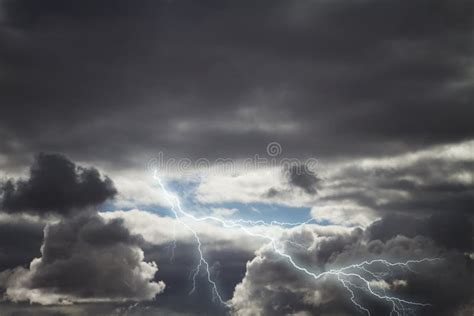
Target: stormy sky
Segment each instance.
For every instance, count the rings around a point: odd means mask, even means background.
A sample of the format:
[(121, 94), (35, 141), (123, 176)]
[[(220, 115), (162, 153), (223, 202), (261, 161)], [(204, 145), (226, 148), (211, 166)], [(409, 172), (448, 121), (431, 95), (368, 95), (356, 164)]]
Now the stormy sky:
[[(81, 0), (0, 0), (0, 315), (301, 315), (389, 315), (393, 304), (381, 295), (422, 303), (418, 305), (395, 304), (401, 315), (465, 316), (474, 314), (473, 274), (474, 262), (474, 2), (467, 0), (300, 0), (296, 1), (164, 0)], [(407, 267), (367, 266), (371, 271), (353, 270), (371, 281), (369, 286), (350, 276), (315, 279), (293, 267), (292, 263), (316, 274), (371, 260), (405, 261), (437, 259)], [(176, 208), (156, 179), (156, 173), (190, 216), (175, 217)], [(192, 220), (211, 217), (247, 225), (243, 228), (213, 220)]]

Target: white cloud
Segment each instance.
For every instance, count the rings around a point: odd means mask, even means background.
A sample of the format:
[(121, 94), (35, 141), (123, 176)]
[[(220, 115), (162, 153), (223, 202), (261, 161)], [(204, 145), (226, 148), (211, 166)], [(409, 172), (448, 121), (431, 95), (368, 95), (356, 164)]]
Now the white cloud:
[[(187, 225), (195, 231), (208, 249), (220, 247), (222, 241), (235, 244), (237, 248), (241, 248), (251, 251), (258, 249), (267, 240), (250, 236), (239, 227), (227, 228), (223, 227), (219, 224), (211, 221), (196, 221), (183, 217), (181, 218), (181, 222), (171, 217), (167, 217), (136, 209), (128, 211), (124, 211), (104, 212), (99, 214), (104, 218), (109, 219), (120, 218), (124, 219), (124, 225), (129, 229), (132, 234), (141, 234), (147, 242), (158, 245), (171, 243), (173, 240), (189, 242), (195, 242), (193, 233), (184, 225)], [(254, 226), (246, 230), (256, 234), (261, 233), (276, 237), (280, 236), (284, 232), (284, 228), (276, 227)]]
[(147, 206), (154, 205), (167, 206), (168, 204), (166, 199), (161, 189), (156, 186), (156, 182), (153, 178), (152, 172), (146, 171), (133, 171), (131, 170), (118, 173), (109, 173), (118, 191), (118, 195), (113, 204), (118, 208), (133, 208), (141, 206)]
[(221, 207), (223, 208), (211, 208), (212, 214), (212, 216), (223, 218), (228, 217), (238, 212), (238, 209), (234, 208), (225, 208)]
[[(196, 191), (197, 200), (202, 203), (217, 203), (232, 202), (251, 203), (256, 202), (272, 204), (275, 203), (292, 206), (305, 206), (310, 204), (314, 201), (314, 197), (304, 193), (302, 190), (291, 188), (280, 167), (263, 167), (258, 169), (239, 170), (238, 174), (211, 174), (203, 179)], [(268, 194), (270, 189), (278, 190), (278, 194), (271, 196)]]
[(358, 226), (365, 227), (369, 225), (378, 218), (374, 211), (370, 208), (359, 206), (349, 201), (342, 201), (340, 202), (330, 203), (314, 206), (311, 210), (311, 216), (319, 221), (326, 221), (332, 224), (348, 226)]

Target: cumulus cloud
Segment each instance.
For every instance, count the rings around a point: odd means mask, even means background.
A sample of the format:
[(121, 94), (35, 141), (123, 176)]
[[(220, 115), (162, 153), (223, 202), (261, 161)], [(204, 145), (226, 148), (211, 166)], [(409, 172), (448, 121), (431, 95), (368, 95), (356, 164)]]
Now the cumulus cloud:
[[(96, 169), (77, 166), (62, 155), (50, 154), (39, 154), (31, 168), (29, 179), (16, 181), (10, 180), (5, 184), (2, 199), (2, 207), (19, 217), (26, 212), (41, 215), (62, 215), (55, 219), (42, 222), (14, 223), (13, 229), (8, 229), (13, 223), (2, 224), (6, 229), (1, 231), (9, 245), (15, 249), (14, 235), (21, 230), (25, 233), (21, 236), (28, 245), (19, 245), (23, 251), (13, 252), (9, 257), (10, 263), (3, 259), (1, 264), (10, 269), (2, 273), (2, 285), (7, 299), (15, 302), (22, 301), (44, 304), (66, 304), (76, 302), (143, 300), (151, 300), (165, 289), (165, 283), (153, 280), (158, 269), (155, 262), (145, 262), (143, 251), (140, 247), (144, 242), (141, 236), (132, 234), (123, 224), (123, 220), (117, 219), (107, 221), (99, 215), (96, 207), (107, 199), (112, 197), (117, 193), (111, 179), (101, 177)], [(32, 254), (37, 254), (30, 247), (37, 247), (36, 251), (42, 250), (40, 256), (31, 260)], [(28, 267), (24, 267), (28, 258), (31, 262)], [(19, 267), (12, 267), (13, 263), (18, 263)]]
[(33, 165), (31, 166), (28, 179), (22, 179), (15, 181), (9, 180), (2, 185), (0, 209), (10, 212), (18, 212), (27, 211), (40, 214), (45, 214), (50, 212), (62, 215), (68, 215), (74, 210), (80, 210), (100, 204), (110, 198), (113, 198), (117, 192), (111, 180), (106, 177), (102, 179), (97, 169), (93, 168), (85, 168), (77, 166), (63, 155), (55, 154), (47, 154), (41, 153), (36, 156)]
[(248, 169), (240, 169), (234, 174), (218, 173), (209, 175), (202, 180), (197, 188), (195, 193), (198, 201), (205, 204), (232, 202), (250, 203), (254, 202), (267, 203), (274, 203), (292, 206), (309, 206), (316, 198), (315, 192), (319, 180), (315, 175), (304, 171), (300, 174), (296, 169), (300, 169), (300, 167), (292, 168), (288, 170), (283, 168), (267, 166), (258, 169), (254, 168)]
[[(352, 233), (316, 232), (314, 228), (308, 227), (291, 230), (286, 237), (297, 242), (305, 248), (295, 247), (290, 244), (285, 244), (284, 251), (291, 254), (299, 264), (317, 273), (334, 268), (338, 268), (362, 261), (382, 258), (393, 261), (426, 257), (442, 257), (439, 262), (418, 267), (413, 266), (410, 270), (404, 272), (392, 270), (390, 276), (383, 281), (375, 280), (371, 284), (379, 289), (401, 297), (410, 297), (434, 305), (417, 310), (417, 315), (460, 315), (473, 304), (470, 288), (473, 281), (472, 270), (474, 262), (461, 251), (445, 248), (426, 236), (409, 237), (398, 235), (384, 241), (372, 238), (370, 234), (359, 229), (352, 230)], [(234, 315), (292, 315), (300, 313), (314, 315), (352, 315), (359, 310), (349, 300), (350, 295), (337, 280), (325, 277), (317, 281), (292, 268), (288, 262), (279, 256), (269, 247), (265, 246), (258, 251), (256, 257), (247, 264), (246, 274), (241, 283), (236, 286), (232, 302)], [(365, 291), (357, 292), (362, 303), (375, 315), (389, 314), (391, 308), (389, 304), (372, 299)]]
[[(154, 308), (166, 307), (182, 313), (222, 315), (226, 314), (226, 309), (217, 302), (212, 300), (212, 294), (207, 279), (202, 270), (198, 277), (196, 290), (193, 294), (189, 294), (193, 283), (190, 277), (197, 265), (199, 256), (194, 235), (175, 219), (137, 210), (100, 213), (108, 222), (121, 218), (132, 233), (142, 235), (146, 243), (142, 248), (145, 254), (145, 260), (160, 262), (160, 268), (156, 275), (154, 280), (161, 280), (167, 284), (166, 290), (158, 299)], [(226, 300), (231, 298), (235, 285), (241, 281), (245, 272), (245, 264), (254, 257), (254, 252), (263, 244), (263, 240), (252, 238), (238, 229), (225, 229), (219, 226), (204, 222), (198, 223), (181, 219), (196, 231), (200, 238), (203, 253), (211, 268), (211, 276), (216, 281), (222, 297)], [(275, 230), (274, 235), (280, 235), (283, 231)], [(186, 304), (181, 303), (186, 300)]]
[[(292, 269), (289, 264), (273, 251), (271, 247), (265, 246), (258, 252), (256, 257), (247, 264), (246, 274), (241, 283), (237, 285), (232, 300), (234, 314), (239, 315), (290, 315), (298, 313), (319, 314), (323, 311), (335, 312), (347, 310), (348, 304), (342, 300), (334, 305), (334, 300), (342, 293), (336, 284), (324, 281), (317, 282)], [(346, 232), (340, 234), (334, 231), (318, 232), (306, 228), (299, 231), (293, 231), (285, 237), (292, 240), (305, 247), (305, 249), (295, 248), (293, 254), (300, 263), (311, 267), (312, 270), (319, 271), (324, 270), (326, 262), (331, 254), (332, 247), (342, 250), (344, 246), (349, 245), (357, 240), (356, 235)], [(320, 239), (322, 244), (316, 243), (316, 238)], [(312, 251), (306, 251), (310, 246)]]
[(311, 213), (315, 219), (335, 224), (367, 226), (373, 221), (390, 213), (402, 213), (407, 215), (428, 216), (440, 212), (468, 213), (474, 197), (474, 179), (471, 172), (474, 162), (474, 141), (464, 142), (430, 147), (423, 150), (386, 157), (343, 160), (334, 162), (322, 161), (316, 167), (317, 174), (296, 172), (301, 168), (297, 166), (288, 170), (277, 167), (270, 167), (246, 170), (240, 170), (235, 174), (211, 174), (200, 182), (195, 192), (198, 201), (206, 204), (232, 202), (250, 203), (254, 202), (311, 208)]
[(20, 268), (16, 269), (7, 281), (6, 297), (13, 301), (22, 301), (27, 300), (33, 303), (48, 304), (56, 304), (78, 302), (97, 301), (150, 300), (163, 291), (165, 286), (163, 282), (154, 282), (153, 278), (158, 269), (154, 262), (143, 262), (144, 256), (140, 246), (140, 238), (129, 233), (120, 220), (111, 221), (106, 223), (101, 217), (95, 215), (77, 217), (59, 222), (48, 226), (45, 235), (45, 239), (41, 252), (41, 258), (34, 259), (31, 263), (29, 269)]

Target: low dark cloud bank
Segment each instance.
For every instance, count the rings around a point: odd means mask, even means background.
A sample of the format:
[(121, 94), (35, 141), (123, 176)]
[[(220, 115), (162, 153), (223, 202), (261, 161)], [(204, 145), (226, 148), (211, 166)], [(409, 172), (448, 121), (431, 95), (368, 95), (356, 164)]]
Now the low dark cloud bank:
[(376, 239), (385, 242), (399, 235), (406, 236), (412, 238), (420, 235), (428, 237), (435, 241), (439, 246), (460, 251), (474, 252), (474, 224), (472, 216), (461, 214), (449, 213), (451, 214), (437, 214), (424, 219), (418, 219), (405, 215), (388, 215), (380, 220), (375, 222), (367, 229), (367, 233), (370, 239)]
[[(371, 166), (363, 165), (363, 162), (351, 164), (343, 167), (336, 171), (329, 181), (323, 181), (321, 192), (330, 192), (321, 197), (321, 202), (332, 203), (347, 202), (357, 206), (370, 209), (381, 216), (396, 214), (415, 217), (424, 217), (436, 214), (443, 214), (443, 218), (448, 219), (452, 217), (454, 219), (472, 216), (472, 205), (474, 205), (474, 184), (472, 180), (473, 161), (471, 157), (457, 157), (449, 154), (449, 149), (444, 148), (445, 154), (441, 157), (433, 157), (438, 154), (435, 149), (411, 162), (409, 157), (395, 157), (391, 163), (376, 161)], [(457, 146), (470, 155), (474, 147), (472, 142)], [(460, 221), (460, 229), (466, 230)]]
[(31, 154), (40, 151), (59, 151), (81, 160), (102, 161), (118, 166), (129, 166), (133, 161), (161, 150), (172, 156), (205, 157), (248, 157), (263, 152), (268, 141), (276, 140), (283, 144), (285, 154), (337, 157), (392, 153), (434, 144), (465, 140), (473, 137), (472, 77), (473, 61), (473, 2), (468, 0), (438, 1), (419, 0), (413, 1), (262, 1), (257, 4), (253, 1), (142, 1), (138, 4), (122, 0), (111, 2), (86, 0), (74, 4), (60, 1), (1, 0), (0, 63), (5, 72), (0, 81), (0, 122), (1, 150), (6, 156), (5, 166), (23, 165)]

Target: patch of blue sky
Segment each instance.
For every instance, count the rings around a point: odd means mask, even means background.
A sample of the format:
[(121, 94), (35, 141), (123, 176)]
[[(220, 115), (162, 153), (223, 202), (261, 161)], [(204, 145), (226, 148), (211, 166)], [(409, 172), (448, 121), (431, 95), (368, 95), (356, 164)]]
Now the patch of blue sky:
[(310, 208), (306, 207), (292, 207), (278, 204), (256, 203), (249, 203), (229, 202), (231, 203), (207, 204), (206, 206), (210, 211), (214, 208), (222, 208), (235, 209), (239, 210), (227, 218), (233, 219), (239, 219), (256, 221), (261, 220), (267, 222), (275, 221), (286, 222), (305, 222), (311, 218), (310, 212)]
[(280, 204), (260, 203), (252, 203), (230, 202), (203, 204), (198, 202), (195, 198), (195, 192), (200, 183), (196, 180), (175, 180), (166, 182), (167, 188), (179, 196), (183, 208), (189, 212), (201, 215), (211, 215), (214, 208), (238, 209), (234, 214), (225, 217), (229, 219), (239, 219), (256, 221), (261, 220), (267, 222), (275, 221), (286, 222), (304, 222), (311, 218), (310, 212), (310, 208), (306, 207), (292, 207)]
[(128, 206), (117, 206), (113, 201), (109, 201), (102, 204), (98, 209), (102, 212), (112, 212), (118, 210), (128, 211), (134, 209), (138, 209), (140, 210), (158, 214), (162, 216), (174, 216), (170, 208), (168, 207), (155, 204), (151, 205), (152, 204), (141, 204), (139, 203)]
[[(213, 203), (203, 204), (196, 200), (195, 196), (195, 192), (200, 183), (198, 180), (193, 179), (191, 180), (173, 180), (165, 182), (167, 189), (177, 195), (181, 202), (182, 207), (188, 212), (201, 216), (213, 214), (213, 209), (225, 208), (226, 209), (236, 209), (237, 211), (224, 218), (231, 219), (239, 219), (255, 221), (261, 220), (267, 222), (275, 221), (295, 223), (300, 222), (304, 222), (311, 219), (310, 207), (293, 207), (276, 203), (262, 203), (258, 202), (252, 203), (233, 202)], [(106, 202), (99, 208), (103, 211), (113, 211), (118, 209), (127, 210), (136, 208), (163, 216), (174, 217), (170, 207), (158, 205), (134, 205), (127, 208), (119, 208), (112, 202)], [(319, 224), (328, 225), (328, 221), (317, 221)], [(155, 187), (159, 187), (158, 183), (150, 184)]]

